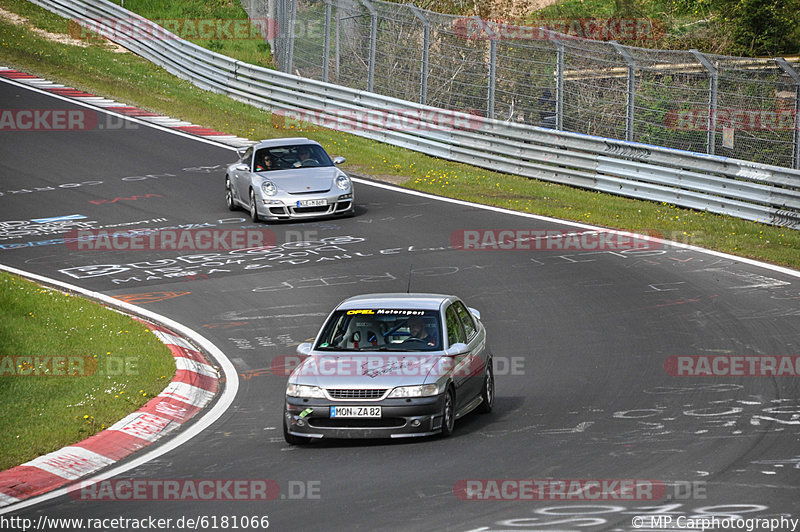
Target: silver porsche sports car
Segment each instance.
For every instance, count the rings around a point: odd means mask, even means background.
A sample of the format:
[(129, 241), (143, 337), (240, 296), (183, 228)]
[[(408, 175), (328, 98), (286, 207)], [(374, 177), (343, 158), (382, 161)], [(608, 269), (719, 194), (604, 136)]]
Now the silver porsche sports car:
[(285, 440), (291, 444), (306, 443), (316, 438), (393, 438), (452, 434), (455, 420), (476, 409), (482, 412), (491, 412), (494, 400), (494, 380), (491, 355), (486, 343), (486, 334), (477, 311), (469, 308), (456, 296), (432, 294), (372, 294), (353, 297), (340, 303), (329, 316), (313, 343), (301, 343), (296, 350), (304, 358), (291, 373), (286, 390), (283, 426)]
[(262, 141), (241, 151), (239, 160), (227, 167), (225, 179), (226, 201), (230, 211), (241, 207), (248, 210), (253, 221), (291, 219), (336, 215), (352, 215), (354, 211), (354, 194), (351, 179), (336, 166), (346, 161), (343, 157), (330, 158), (321, 145), (314, 141), (304, 138), (282, 138)]

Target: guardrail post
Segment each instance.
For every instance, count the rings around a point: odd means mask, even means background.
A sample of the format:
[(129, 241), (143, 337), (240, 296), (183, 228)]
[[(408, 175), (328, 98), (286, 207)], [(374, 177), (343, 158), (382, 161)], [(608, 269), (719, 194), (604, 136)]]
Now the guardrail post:
[(488, 91), (487, 102), (487, 117), (494, 120), (495, 96), (496, 72), (497, 50), (497, 40), (493, 38), (490, 40), (489, 69)]
[(371, 22), (370, 27), (369, 55), (368, 70), (368, 75), (367, 92), (374, 92), (374, 79), (376, 55), (377, 29), (378, 17), (377, 11), (368, 0), (360, 0), (362, 4), (366, 7), (370, 14), (370, 18)]
[(709, 114), (707, 122), (708, 131), (707, 134), (707, 154), (711, 155), (715, 155), (715, 150), (717, 114), (718, 70), (700, 51), (694, 49), (690, 51), (707, 71), (709, 75)]
[(627, 66), (626, 116), (626, 141), (631, 142), (634, 140), (635, 87), (635, 60), (627, 50), (616, 41), (610, 41), (610, 43), (626, 62)]
[(792, 167), (796, 169), (800, 169), (800, 74), (783, 58), (776, 58), (775, 60), (782, 70), (794, 80), (795, 84), (795, 99), (793, 129), (792, 162)]
[(325, 15), (323, 47), (323, 68), (322, 81), (327, 82), (329, 81), (329, 69), (330, 47), (331, 22), (332, 14), (332, 5), (331, 0), (325, 0)]
[(412, 4), (408, 5), (417, 19), (421, 21), (423, 25), (423, 47), (421, 53), (420, 94), (419, 103), (425, 106), (427, 99), (428, 76), (429, 66), (430, 29), (430, 23), (421, 10)]
[(565, 52), (563, 43), (555, 40), (557, 48), (556, 83), (556, 129), (560, 131), (563, 130), (563, 113), (564, 91), (564, 79), (565, 57)]

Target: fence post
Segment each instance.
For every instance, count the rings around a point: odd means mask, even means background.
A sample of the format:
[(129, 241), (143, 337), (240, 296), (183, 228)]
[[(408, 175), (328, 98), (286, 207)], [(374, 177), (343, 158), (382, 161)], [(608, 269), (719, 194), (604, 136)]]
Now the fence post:
[(488, 94), (487, 99), (487, 117), (494, 120), (495, 96), (496, 72), (497, 50), (497, 41), (495, 38), (491, 38), (489, 42), (490, 43), (489, 66)]
[[(280, 58), (278, 50), (279, 45), (276, 45), (276, 39), (278, 39), (281, 28), (277, 16), (275, 4), (277, 0), (264, 0), (264, 12), (267, 20), (277, 25), (277, 32), (273, 30), (267, 29), (268, 42), (271, 51), (276, 61), (280, 62)], [(248, 12), (248, 17), (252, 18), (258, 14), (257, 8), (253, 8), (251, 3), (251, 8)]]
[(360, 0), (362, 4), (366, 7), (370, 14), (370, 18), (371, 22), (370, 27), (369, 56), (367, 92), (374, 92), (374, 78), (375, 70), (376, 52), (377, 30), (378, 13), (368, 0)]
[(699, 51), (695, 49), (690, 51), (706, 70), (709, 75), (709, 114), (707, 122), (707, 154), (711, 155), (715, 155), (715, 150), (717, 114), (718, 69)]
[(614, 47), (618, 54), (622, 56), (627, 65), (626, 117), (626, 133), (625, 137), (626, 141), (631, 142), (634, 140), (634, 124), (635, 102), (635, 60), (627, 50), (616, 41), (610, 41), (610, 44)]
[(282, 42), (283, 36), (284, 23), (283, 14), (285, 10), (285, 1), (275, 0), (274, 9), (274, 17), (278, 27), (278, 31), (275, 36), (271, 45), (277, 66), (280, 71), (285, 71), (284, 56), (284, 43)]
[(412, 4), (407, 4), (417, 19), (421, 21), (423, 25), (423, 46), (421, 54), (420, 91), (419, 103), (425, 106), (427, 99), (427, 95), (429, 63), (430, 31), (430, 22), (421, 10)]
[(794, 80), (795, 86), (793, 132), (792, 155), (792, 167), (795, 169), (800, 169), (800, 74), (783, 58), (776, 58), (775, 60), (782, 70)]
[(563, 130), (563, 114), (564, 92), (564, 84), (565, 52), (563, 43), (555, 40), (557, 48), (556, 82), (556, 129), (560, 131)]
[(293, 64), (294, 41), (295, 37), (296, 16), (297, 0), (288, 0), (289, 8), (287, 14), (288, 19), (287, 23), (288, 33), (288, 42), (286, 48), (287, 53), (286, 62), (286, 73), (291, 73)]
[(332, 14), (332, 5), (331, 0), (325, 0), (325, 15), (323, 49), (323, 77), (322, 81), (327, 82), (329, 81), (329, 69), (330, 47), (331, 22)]

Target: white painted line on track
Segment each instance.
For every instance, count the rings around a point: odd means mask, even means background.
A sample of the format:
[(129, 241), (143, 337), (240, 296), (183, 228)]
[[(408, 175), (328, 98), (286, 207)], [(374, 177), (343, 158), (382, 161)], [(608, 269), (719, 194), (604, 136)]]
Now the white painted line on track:
[(362, 184), (434, 200), (505, 214), (558, 224), (567, 225), (584, 229), (624, 236), (634, 236), (638, 239), (663, 243), (680, 248), (708, 254), (718, 257), (740, 262), (751, 265), (768, 269), (788, 275), (800, 278), (800, 271), (747, 258), (737, 256), (688, 244), (668, 240), (623, 230), (616, 230), (587, 224), (528, 213), (524, 213), (503, 208), (473, 203), (461, 200), (433, 195), (427, 193), (363, 179), (353, 178), (355, 182)]

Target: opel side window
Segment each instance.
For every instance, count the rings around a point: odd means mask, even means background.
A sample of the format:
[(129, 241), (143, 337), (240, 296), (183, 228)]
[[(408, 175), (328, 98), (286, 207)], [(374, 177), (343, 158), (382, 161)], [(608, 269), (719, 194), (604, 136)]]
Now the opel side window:
[(471, 339), (476, 332), (476, 328), (474, 323), (472, 317), (471, 313), (467, 310), (462, 302), (457, 302), (451, 306), (454, 307), (463, 326), (467, 339)]
[(459, 318), (452, 304), (446, 311), (446, 322), (448, 338), (448, 345), (451, 346), (456, 343), (466, 343), (466, 338), (461, 320)]

